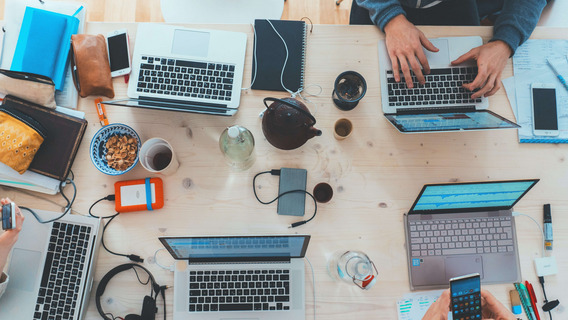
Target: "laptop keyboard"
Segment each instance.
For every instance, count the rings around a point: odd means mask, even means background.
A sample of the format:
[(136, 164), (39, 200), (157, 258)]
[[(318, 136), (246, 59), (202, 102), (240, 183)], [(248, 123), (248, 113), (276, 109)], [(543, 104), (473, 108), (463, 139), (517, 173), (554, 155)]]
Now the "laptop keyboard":
[(411, 256), (415, 257), (436, 256), (462, 254), (482, 254), (493, 253), (514, 252), (514, 247), (511, 217), (490, 217), (486, 218), (456, 219), (421, 221), (409, 221), (411, 248)]
[(462, 87), (463, 83), (471, 83), (477, 74), (477, 67), (456, 67), (454, 68), (447, 68), (431, 69), (431, 73), (425, 76), (426, 84), (420, 85), (415, 75), (412, 72), (412, 81), (415, 88), (408, 88), (401, 70), (401, 80), (399, 83), (395, 82), (394, 76), (392, 70), (387, 71), (387, 75), (389, 106), (411, 106), (444, 105), (452, 106), (469, 105), (482, 102), (482, 98), (471, 99), (472, 92), (469, 91)]
[(73, 318), (76, 310), (79, 293), (84, 267), (87, 260), (88, 252), (87, 252), (91, 231), (91, 227), (84, 226), (54, 221), (47, 254), (34, 315), (34, 319), (48, 320), (67, 319)]
[(228, 311), (259, 311), (290, 310), (290, 291), (289, 270), (276, 269), (274, 270), (234, 270), (212, 271), (191, 271), (189, 282), (189, 312)]
[(137, 86), (137, 92), (183, 97), (199, 98), (223, 101), (230, 101), (232, 94), (235, 66), (231, 64), (210, 63), (176, 59), (172, 59), (148, 56), (142, 56)]

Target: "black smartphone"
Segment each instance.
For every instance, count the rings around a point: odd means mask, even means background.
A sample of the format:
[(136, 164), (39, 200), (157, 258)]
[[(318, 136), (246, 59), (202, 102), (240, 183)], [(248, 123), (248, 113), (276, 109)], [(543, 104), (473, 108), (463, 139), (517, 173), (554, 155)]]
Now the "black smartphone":
[(15, 207), (15, 203), (10, 203), (2, 206), (2, 226), (3, 230), (7, 230), (14, 229), (16, 228)]
[(481, 287), (480, 282), (480, 277), (479, 272), (450, 279), (451, 309), (454, 320), (469, 320), (482, 319), (481, 299), (480, 294)]

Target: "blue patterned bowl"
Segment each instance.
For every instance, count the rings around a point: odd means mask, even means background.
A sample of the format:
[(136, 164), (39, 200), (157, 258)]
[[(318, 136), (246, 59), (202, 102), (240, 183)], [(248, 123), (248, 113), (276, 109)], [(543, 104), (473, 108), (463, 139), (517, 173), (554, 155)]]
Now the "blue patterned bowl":
[[(90, 158), (96, 168), (103, 173), (110, 175), (121, 175), (131, 170), (139, 162), (139, 151), (141, 147), (141, 140), (137, 133), (130, 127), (126, 125), (118, 123), (103, 126), (94, 136), (90, 145)], [(137, 153), (133, 164), (125, 170), (121, 171), (109, 167), (106, 158), (107, 150), (105, 145), (109, 138), (116, 135), (121, 135), (119, 136), (129, 135), (136, 139), (137, 143)]]

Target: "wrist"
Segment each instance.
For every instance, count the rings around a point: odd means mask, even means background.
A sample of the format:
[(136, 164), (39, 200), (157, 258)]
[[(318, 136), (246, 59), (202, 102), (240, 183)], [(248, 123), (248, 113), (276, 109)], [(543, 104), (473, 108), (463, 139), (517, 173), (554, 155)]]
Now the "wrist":
[(511, 57), (513, 54), (513, 50), (507, 43), (502, 40), (496, 40), (490, 43), (493, 43), (495, 47), (496, 46), (500, 48), (505, 54), (506, 52), (507, 57)]
[(389, 30), (396, 29), (402, 25), (409, 23), (409, 22), (403, 14), (399, 14), (393, 18), (388, 22), (387, 23), (384, 28), (384, 32), (388, 34)]

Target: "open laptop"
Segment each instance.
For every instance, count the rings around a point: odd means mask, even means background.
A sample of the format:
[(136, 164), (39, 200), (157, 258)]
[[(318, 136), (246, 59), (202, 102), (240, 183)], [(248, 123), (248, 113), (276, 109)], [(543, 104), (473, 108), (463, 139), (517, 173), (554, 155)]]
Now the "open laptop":
[(240, 101), (241, 89), (247, 40), (247, 35), (243, 33), (214, 30), (190, 29), (172, 25), (142, 23), (138, 25), (132, 63), (132, 71), (128, 87), (128, 97), (131, 99), (106, 101), (105, 104), (110, 104), (155, 109), (203, 113), (228, 116), (236, 114)]
[(449, 279), (465, 274), (479, 273), (484, 284), (519, 282), (521, 278), (514, 218), (512, 220), (512, 208), (539, 180), (519, 180), (425, 185), (408, 213), (404, 215), (410, 284), (412, 290), (440, 288), (447, 288)]
[(201, 320), (222, 319), (243, 319), (298, 320), (305, 319), (305, 275), (303, 259), (310, 239), (310, 235), (272, 235), (268, 236), (209, 236), (187, 237), (159, 237), (160, 241), (176, 260), (188, 260), (178, 263), (174, 275), (174, 319), (197, 319)]
[[(64, 319), (82, 319), (85, 315), (93, 282), (94, 270), (100, 242), (102, 230), (99, 219), (69, 214), (54, 222), (45, 224), (39, 223), (33, 215), (25, 210), (21, 210), (26, 219), (12, 252), (7, 272), (9, 276), (9, 282), (5, 293), (0, 302), (0, 309), (3, 315), (9, 315), (11, 319), (54, 319), (58, 316)], [(55, 216), (59, 213), (36, 210), (44, 219)]]
[(488, 98), (471, 99), (471, 92), (463, 88), (462, 84), (472, 82), (477, 74), (477, 67), (474, 61), (470, 61), (458, 66), (452, 66), (451, 62), (475, 47), (482, 45), (482, 37), (454, 37), (429, 39), (440, 51), (435, 53), (424, 49), (431, 71), (430, 75), (425, 75), (426, 83), (420, 86), (413, 73), (414, 88), (408, 88), (401, 71), (401, 82), (397, 83), (394, 79), (391, 61), (388, 54), (384, 40), (380, 40), (378, 44), (382, 107), (385, 116), (393, 126), (403, 133), (411, 133), (495, 129), (518, 128), (517, 124), (502, 117), (488, 110)]

